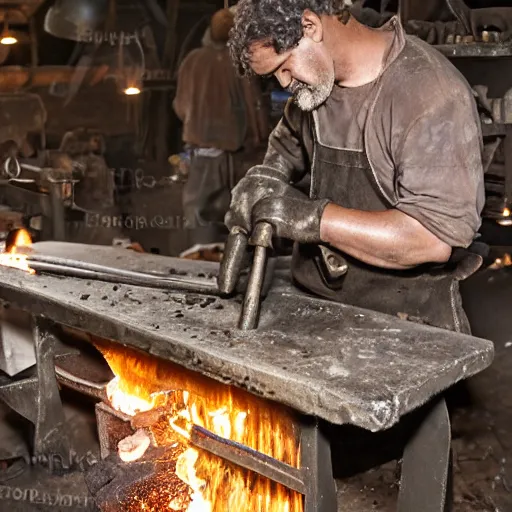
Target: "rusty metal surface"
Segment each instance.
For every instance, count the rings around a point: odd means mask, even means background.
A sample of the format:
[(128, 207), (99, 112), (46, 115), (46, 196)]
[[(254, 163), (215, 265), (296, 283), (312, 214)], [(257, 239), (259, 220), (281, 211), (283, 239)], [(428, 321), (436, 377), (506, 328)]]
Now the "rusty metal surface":
[[(492, 363), (493, 345), (488, 341), (412, 323), (378, 313), (314, 298), (300, 293), (290, 285), (282, 271), (276, 272), (276, 282), (263, 304), (258, 331), (243, 332), (235, 328), (240, 310), (241, 298), (228, 300), (202, 295), (162, 291), (83, 280), (31, 275), (10, 268), (0, 268), (0, 298), (39, 315), (43, 315), (61, 323), (112, 339), (182, 365), (223, 382), (244, 388), (255, 394), (286, 404), (306, 414), (314, 415), (337, 424), (352, 424), (374, 431), (391, 427), (404, 415), (454, 383), (481, 371)], [(34, 245), (37, 251), (129, 269), (202, 276), (216, 273), (218, 266), (212, 263), (174, 259), (110, 248), (46, 242)]]

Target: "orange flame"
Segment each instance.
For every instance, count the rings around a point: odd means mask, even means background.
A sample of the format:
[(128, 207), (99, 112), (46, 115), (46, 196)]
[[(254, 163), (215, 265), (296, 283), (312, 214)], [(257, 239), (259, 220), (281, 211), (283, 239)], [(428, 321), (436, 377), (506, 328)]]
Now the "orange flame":
[(32, 245), (32, 240), (29, 233), (24, 229), (17, 230), (13, 241), (6, 246), (5, 252), (0, 253), (0, 265), (8, 266), (22, 270), (31, 274), (35, 274), (35, 272), (28, 264), (27, 259), (27, 255), (18, 250), (24, 248), (25, 250)]
[(488, 268), (495, 270), (500, 269), (506, 267), (512, 266), (512, 258), (510, 254), (509, 253), (505, 253), (502, 257), (496, 258), (495, 262)]
[[(159, 446), (176, 446), (176, 438), (183, 448), (177, 460), (175, 474), (188, 486), (189, 500), (173, 498), (173, 503), (187, 503), (185, 508), (169, 508), (182, 512), (224, 512), (231, 509), (240, 512), (303, 512), (303, 500), (301, 495), (269, 480), (232, 464), (193, 446), (189, 442), (191, 429), (195, 425), (205, 428), (219, 436), (237, 442), (295, 467), (300, 467), (298, 437), (291, 412), (285, 408), (228, 385), (223, 384), (170, 363), (145, 354), (96, 339), (95, 344), (104, 356), (116, 377), (109, 385), (108, 395), (113, 407), (129, 415), (154, 409), (162, 410), (166, 415), (166, 420), (155, 425), (151, 433)], [(157, 511), (166, 507), (167, 496), (175, 496), (174, 490), (161, 488), (161, 499), (157, 505), (137, 499), (137, 508), (127, 510)]]

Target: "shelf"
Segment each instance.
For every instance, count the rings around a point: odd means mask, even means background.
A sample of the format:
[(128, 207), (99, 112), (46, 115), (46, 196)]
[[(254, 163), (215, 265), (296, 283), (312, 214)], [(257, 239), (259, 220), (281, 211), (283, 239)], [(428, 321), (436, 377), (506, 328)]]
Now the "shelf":
[(433, 47), (448, 57), (458, 58), (487, 57), (485, 58), (508, 57), (512, 57), (512, 42), (505, 43), (461, 43), (455, 44), (433, 45)]

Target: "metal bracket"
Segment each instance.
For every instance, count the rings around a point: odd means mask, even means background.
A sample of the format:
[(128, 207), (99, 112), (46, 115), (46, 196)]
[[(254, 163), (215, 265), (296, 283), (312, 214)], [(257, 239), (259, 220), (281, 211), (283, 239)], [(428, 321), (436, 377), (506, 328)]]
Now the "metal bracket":
[[(57, 340), (51, 331), (53, 326), (49, 321), (39, 318), (33, 318), (32, 328), (36, 357), (36, 375), (20, 380), (10, 380), (0, 386), (0, 399), (14, 410), (34, 424), (35, 428), (33, 452), (35, 456), (48, 456), (64, 461), (69, 460), (70, 447), (65, 425), (65, 418), (55, 373), (54, 360), (57, 354)], [(68, 469), (63, 463), (64, 469)]]
[(402, 466), (402, 471), (397, 512), (408, 512), (416, 511), (427, 512), (444, 512), (449, 504), (447, 502), (447, 488), (450, 481), (449, 475), (451, 452), (451, 428), (449, 416), (445, 400), (441, 398), (430, 407), (423, 420), (405, 447)]

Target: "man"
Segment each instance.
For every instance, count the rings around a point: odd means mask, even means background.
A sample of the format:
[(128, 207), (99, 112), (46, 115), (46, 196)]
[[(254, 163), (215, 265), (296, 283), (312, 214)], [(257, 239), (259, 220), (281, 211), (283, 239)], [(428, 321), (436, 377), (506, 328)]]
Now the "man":
[(183, 141), (193, 148), (191, 166), (183, 197), (184, 214), (190, 228), (195, 229), (193, 242), (203, 244), (221, 241), (221, 233), (225, 231), (223, 220), (229, 206), (231, 189), (235, 183), (233, 154), (248, 147), (258, 145), (267, 137), (270, 130), (266, 126), (263, 114), (261, 93), (256, 84), (239, 78), (232, 64), (226, 44), (233, 24), (233, 14), (230, 9), (223, 9), (214, 14), (209, 28), (203, 39), (203, 46), (191, 52), (184, 60), (179, 71), (177, 93), (174, 102), (174, 108), (177, 115), (183, 122)]
[[(240, 0), (230, 46), (235, 63), (243, 72), (275, 76), (283, 87), (294, 94), (281, 121), (271, 136), (264, 164), (251, 169), (235, 189), (226, 222), (233, 235), (220, 270), (219, 285), (223, 292), (233, 291), (246, 238), (258, 222), (271, 223), (275, 236), (296, 241), (291, 269), (296, 283), (323, 297), (459, 331), (469, 331), (456, 284), (479, 268), (482, 259), (463, 250), (471, 246), (479, 228), (484, 196), (479, 120), (471, 89), (459, 72), (437, 51), (416, 38), (406, 36), (396, 16), (378, 30), (362, 25), (351, 15), (342, 0)], [(307, 175), (310, 179), (309, 197), (299, 193), (294, 186)]]

